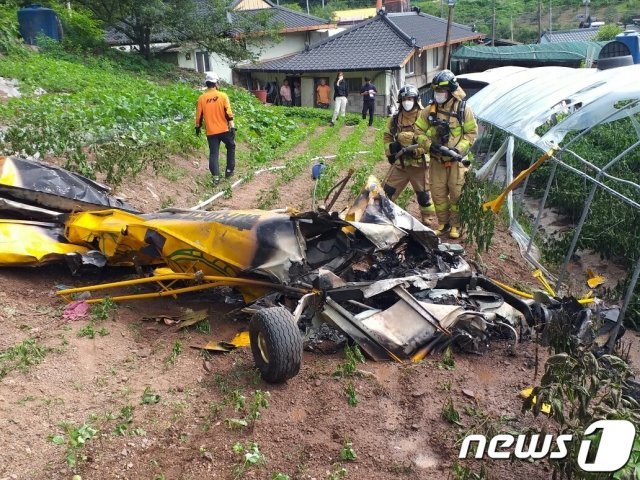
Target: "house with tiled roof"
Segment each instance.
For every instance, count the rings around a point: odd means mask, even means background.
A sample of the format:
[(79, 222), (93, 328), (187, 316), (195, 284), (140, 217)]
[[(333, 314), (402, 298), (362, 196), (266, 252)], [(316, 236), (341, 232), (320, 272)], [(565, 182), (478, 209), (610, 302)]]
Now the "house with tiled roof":
[[(234, 12), (241, 12), (246, 16), (257, 15), (268, 9), (270, 14), (269, 23), (278, 27), (279, 38), (265, 45), (252, 44), (251, 40), (247, 40), (247, 49), (256, 55), (259, 61), (266, 61), (304, 50), (305, 46), (318, 42), (328, 37), (330, 31), (334, 30), (336, 25), (327, 20), (283, 7), (269, 0), (236, 0), (230, 4), (230, 16), (232, 25)], [(172, 42), (168, 34), (160, 32), (152, 34), (152, 40), (157, 51), (161, 51), (162, 58), (183, 68), (192, 69), (202, 72), (215, 70), (223, 81), (232, 82), (232, 65), (227, 61), (221, 58), (214, 52), (207, 52), (194, 44)], [(105, 39), (110, 45), (118, 47), (124, 50), (132, 48), (131, 41), (125, 34), (113, 28), (107, 28)], [(194, 0), (198, 5), (203, 0)]]
[[(302, 106), (315, 106), (315, 87), (322, 78), (331, 86), (338, 72), (343, 71), (349, 87), (349, 111), (359, 111), (362, 103), (359, 91), (365, 76), (372, 79), (378, 90), (377, 111), (384, 112), (394, 101), (397, 89), (406, 82), (420, 87), (430, 82), (434, 75), (444, 68), (443, 62), (447, 20), (415, 11), (399, 13), (386, 13), (381, 9), (376, 16), (308, 47), (304, 51), (272, 60), (237, 66), (236, 70), (240, 76), (239, 83), (244, 86), (259, 83), (281, 84), (284, 79), (301, 82)], [(450, 42), (453, 50), (464, 42), (474, 42), (480, 40), (484, 35), (474, 31), (470, 26), (452, 23)]]
[(542, 34), (539, 43), (543, 44), (546, 43), (571, 42), (580, 41), (594, 41), (600, 27), (592, 27), (588, 28), (582, 28), (567, 30), (547, 31)]

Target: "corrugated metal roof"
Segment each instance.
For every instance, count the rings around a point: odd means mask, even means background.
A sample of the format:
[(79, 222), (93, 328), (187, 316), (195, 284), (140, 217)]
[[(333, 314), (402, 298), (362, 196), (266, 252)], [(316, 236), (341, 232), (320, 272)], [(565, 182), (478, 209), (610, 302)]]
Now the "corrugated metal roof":
[(581, 60), (590, 56), (596, 59), (602, 47), (606, 42), (563, 42), (559, 43), (553, 43), (509, 46), (501, 47), (473, 46), (464, 46), (458, 49), (452, 56), (452, 60), (501, 60), (506, 62), (523, 61), (562, 61)]

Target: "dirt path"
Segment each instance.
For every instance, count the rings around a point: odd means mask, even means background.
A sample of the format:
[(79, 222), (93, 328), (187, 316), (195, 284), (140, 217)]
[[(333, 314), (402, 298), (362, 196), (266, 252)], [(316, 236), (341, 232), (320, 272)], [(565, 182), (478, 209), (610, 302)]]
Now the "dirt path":
[[(301, 211), (310, 210), (312, 207), (312, 198), (314, 185), (314, 181), (311, 176), (311, 165), (314, 163), (310, 163), (308, 168), (304, 169), (302, 174), (283, 188), (280, 195), (280, 200), (281, 204), (295, 208)], [(335, 155), (338, 151), (341, 142), (345, 140), (354, 130), (354, 126), (347, 126), (343, 125), (337, 132), (337, 141), (332, 143), (324, 150), (317, 155), (322, 156)], [(332, 160), (330, 159), (325, 161), (329, 164)]]
[[(276, 171), (274, 172), (266, 172), (256, 176), (248, 182), (244, 183), (232, 191), (232, 197), (225, 199), (221, 199), (210, 206), (209, 209), (235, 208), (256, 208), (260, 202), (261, 196), (265, 194), (275, 184), (279, 177), (280, 173)], [(275, 162), (274, 166), (279, 165), (284, 165), (289, 160), (303, 154), (307, 150), (310, 141), (323, 133), (327, 127), (319, 125), (311, 135), (291, 149), (283, 158)]]

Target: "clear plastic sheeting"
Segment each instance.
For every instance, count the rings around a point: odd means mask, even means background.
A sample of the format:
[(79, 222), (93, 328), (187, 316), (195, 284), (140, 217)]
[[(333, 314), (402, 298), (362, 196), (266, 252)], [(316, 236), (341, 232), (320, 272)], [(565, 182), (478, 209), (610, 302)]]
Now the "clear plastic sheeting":
[(511, 74), (498, 81), (494, 80), (488, 85), (468, 100), (479, 120), (495, 126), (545, 150), (553, 144), (559, 144), (568, 132), (587, 128), (595, 124), (613, 121), (640, 111), (640, 65), (632, 65), (608, 70), (578, 69), (563, 67), (546, 67), (534, 68)]

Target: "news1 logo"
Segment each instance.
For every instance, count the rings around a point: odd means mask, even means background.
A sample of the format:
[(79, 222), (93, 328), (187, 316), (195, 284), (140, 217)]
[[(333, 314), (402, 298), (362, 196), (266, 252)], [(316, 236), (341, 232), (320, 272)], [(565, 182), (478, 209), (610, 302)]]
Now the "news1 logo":
[[(465, 437), (461, 446), (459, 458), (467, 458), (472, 442), (477, 442), (476, 459), (483, 458), (485, 454), (492, 459), (510, 459), (512, 454), (519, 459), (541, 459), (547, 456), (551, 459), (561, 459), (566, 457), (568, 452), (567, 444), (573, 441), (573, 435), (565, 434), (555, 437), (548, 434), (543, 437), (540, 444), (540, 435), (522, 435), (499, 434), (490, 439), (487, 449), (487, 438), (483, 435), (475, 434)], [(601, 433), (600, 441), (595, 455), (588, 460), (592, 441), (588, 439), (583, 439), (580, 446), (577, 461), (580, 468), (587, 472), (614, 472), (620, 469), (628, 462), (633, 446), (636, 432), (635, 427), (629, 420), (599, 420), (588, 426), (584, 433), (585, 437), (595, 433), (600, 429)], [(557, 448), (552, 450), (554, 440)]]

